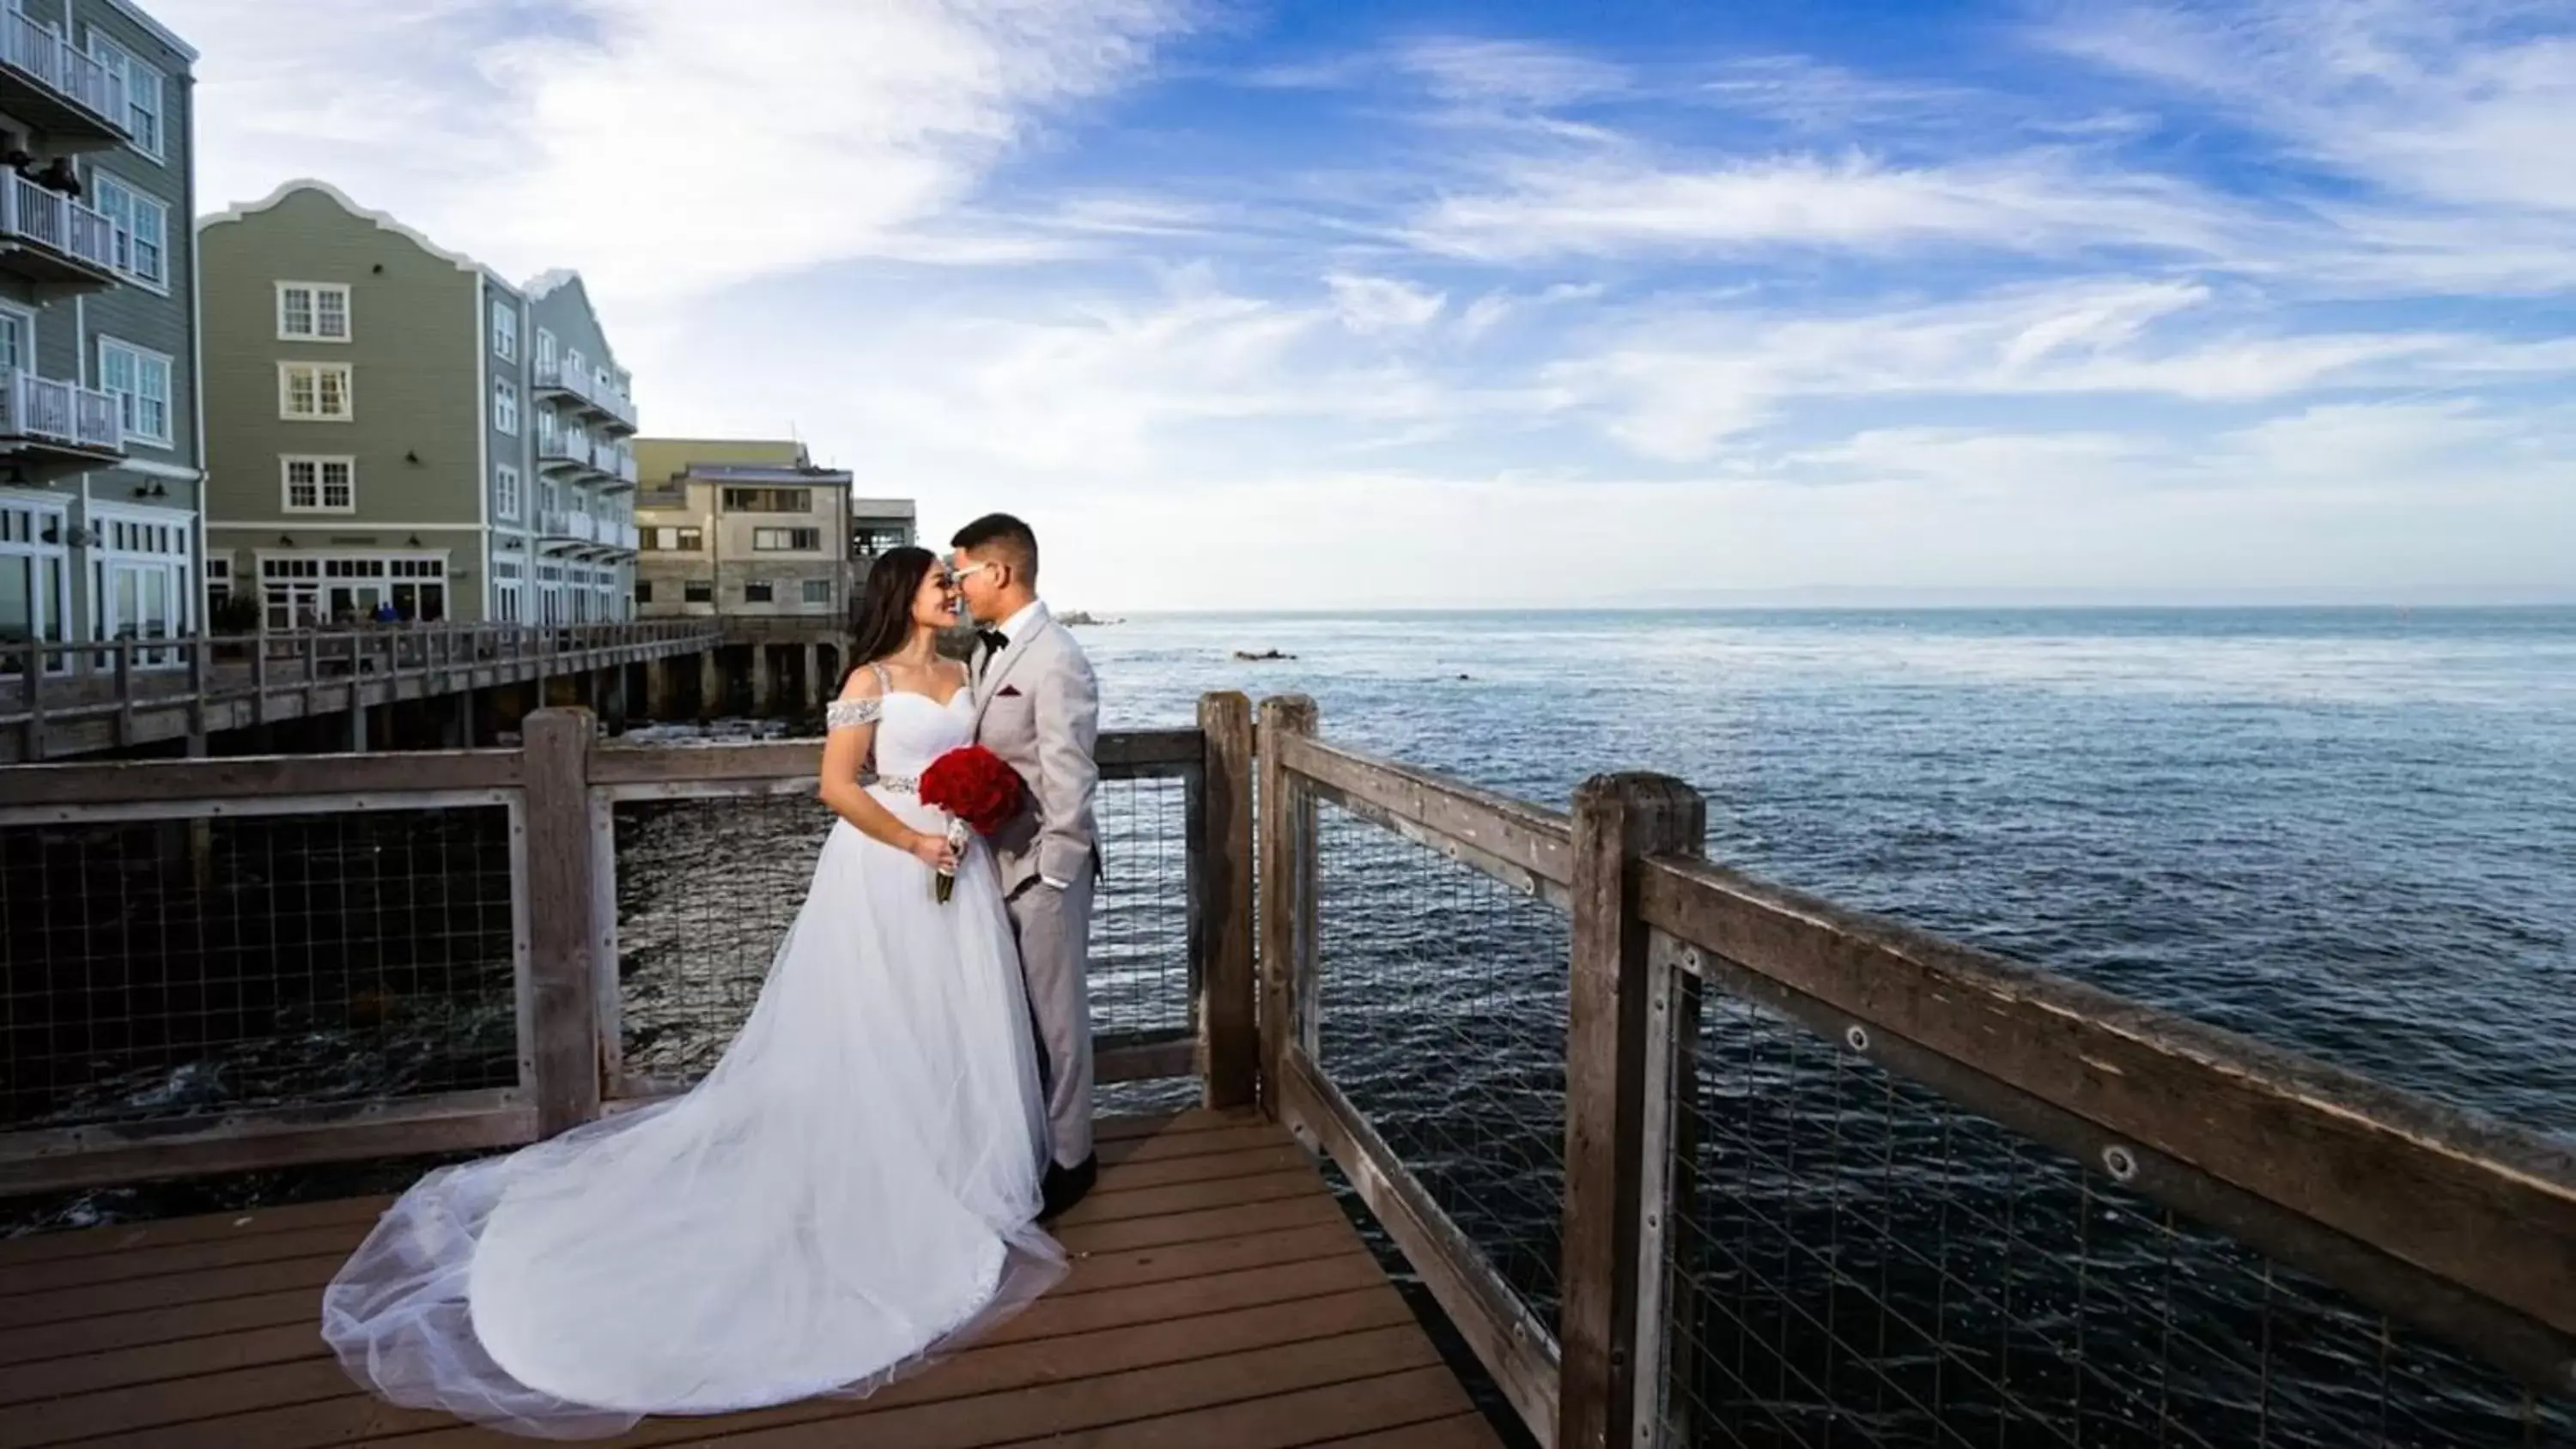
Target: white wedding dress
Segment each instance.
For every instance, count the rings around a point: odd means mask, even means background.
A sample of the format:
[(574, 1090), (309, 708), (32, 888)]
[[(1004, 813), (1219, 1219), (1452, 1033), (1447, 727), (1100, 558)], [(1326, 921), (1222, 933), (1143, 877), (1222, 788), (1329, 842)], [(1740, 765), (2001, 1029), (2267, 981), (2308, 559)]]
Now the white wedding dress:
[[(512, 1155), (433, 1171), (393, 1206), (324, 1293), (323, 1334), (352, 1376), (397, 1404), (440, 1409), (503, 1430), (558, 1439), (616, 1434), (647, 1414), (707, 1414), (876, 1388), (1028, 1303), (1062, 1276), (1062, 1252), (1034, 1223), (1048, 1148), (1029, 1011), (992, 858), (971, 842), (949, 903), (937, 903), (928, 866), (839, 822), (821, 850), (812, 889), (777, 955), (750, 1020), (712, 1072), (686, 1097), (589, 1124)], [(907, 786), (934, 757), (972, 739), (972, 703), (894, 692), (876, 706), (836, 705), (836, 726), (878, 710), (876, 799), (918, 829), (946, 826)]]

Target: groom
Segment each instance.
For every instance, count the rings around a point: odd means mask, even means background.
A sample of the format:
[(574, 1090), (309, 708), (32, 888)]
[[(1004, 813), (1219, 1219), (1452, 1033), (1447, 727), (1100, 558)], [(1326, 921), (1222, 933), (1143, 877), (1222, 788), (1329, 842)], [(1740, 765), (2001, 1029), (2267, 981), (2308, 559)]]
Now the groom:
[(992, 840), (1020, 953), (1046, 1080), (1052, 1161), (1043, 1183), (1043, 1218), (1060, 1216), (1091, 1190), (1097, 1175), (1092, 1126), (1093, 1059), (1086, 979), (1089, 918), (1100, 861), (1095, 832), (1097, 684), (1087, 659), (1067, 629), (1053, 619), (1037, 594), (1039, 543), (1027, 523), (996, 513), (971, 523), (954, 537), (951, 565), (978, 637), (971, 662), (977, 741), (1013, 767), (1026, 784), (1030, 807)]

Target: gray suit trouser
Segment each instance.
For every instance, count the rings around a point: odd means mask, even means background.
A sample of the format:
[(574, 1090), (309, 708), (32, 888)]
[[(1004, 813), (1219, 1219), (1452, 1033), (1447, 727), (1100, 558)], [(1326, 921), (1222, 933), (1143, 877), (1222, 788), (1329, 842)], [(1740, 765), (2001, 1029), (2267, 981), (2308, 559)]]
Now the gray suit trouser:
[(1053, 1160), (1060, 1166), (1074, 1167), (1092, 1155), (1094, 1067), (1087, 979), (1089, 924), (1096, 882), (1086, 869), (1062, 892), (1035, 879), (1008, 900), (1008, 909), (1017, 937), (1047, 1096), (1047, 1111)]

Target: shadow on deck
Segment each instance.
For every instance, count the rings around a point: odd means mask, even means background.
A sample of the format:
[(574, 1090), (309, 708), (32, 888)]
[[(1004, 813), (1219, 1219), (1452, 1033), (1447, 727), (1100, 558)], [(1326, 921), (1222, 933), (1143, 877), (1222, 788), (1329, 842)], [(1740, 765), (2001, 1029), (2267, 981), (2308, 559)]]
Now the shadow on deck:
[[(611, 1444), (719, 1443), (726, 1446), (991, 1446), (1030, 1443), (1244, 1449), (1317, 1445), (1417, 1449), (1500, 1444), (1332, 1196), (1312, 1157), (1282, 1128), (1249, 1114), (1197, 1113), (1103, 1124), (1099, 1189), (1056, 1230), (1076, 1262), (1068, 1281), (1024, 1314), (938, 1367), (862, 1401), (821, 1400), (730, 1417), (652, 1420)], [(319, 1292), (389, 1200), (372, 1197), (35, 1237), (0, 1245), (0, 1449), (62, 1444), (267, 1449), (390, 1443), (406, 1446), (529, 1443), (379, 1402), (348, 1380), (317, 1337)]]

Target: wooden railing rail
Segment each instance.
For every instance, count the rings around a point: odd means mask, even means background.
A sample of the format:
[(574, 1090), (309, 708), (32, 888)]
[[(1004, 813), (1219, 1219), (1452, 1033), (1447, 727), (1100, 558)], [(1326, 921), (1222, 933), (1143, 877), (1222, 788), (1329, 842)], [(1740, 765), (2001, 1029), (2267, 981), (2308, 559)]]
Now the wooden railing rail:
[(202, 736), (218, 714), (226, 728), (596, 668), (610, 668), (711, 646), (723, 636), (717, 620), (632, 621), (544, 626), (497, 624), (414, 624), (166, 638), (0, 642), (0, 745), (24, 763), (54, 757), (53, 735), (106, 720), (110, 731), (85, 748), (118, 748), (142, 742), (137, 717), (185, 715), (185, 733)]
[[(290, 1103), (0, 1131), (0, 1196), (190, 1175), (506, 1146), (537, 1139), (675, 1086), (632, 1076), (619, 1056), (619, 914), (613, 810), (621, 800), (811, 793), (822, 747), (817, 741), (666, 748), (600, 746), (587, 710), (546, 710), (530, 715), (518, 750), (40, 765), (0, 769), (0, 829), (475, 808), (506, 811), (519, 1065), (515, 1085), (384, 1100)], [(1097, 1068), (1103, 1082), (1198, 1076), (1210, 1105), (1247, 1104), (1256, 1076), (1248, 855), (1252, 816), (1249, 701), (1224, 693), (1202, 703), (1203, 728), (1106, 733), (1096, 749), (1104, 780), (1169, 779), (1183, 791), (1188, 1028), (1102, 1037)], [(164, 868), (186, 869), (183, 849)]]
[[(1666, 1261), (1666, 1233), (1699, 1187), (1674, 1177), (1694, 1155), (1697, 1073), (1690, 1052), (1704, 988), (1727, 993), (1801, 1023), (1833, 1044), (2103, 1173), (2108, 1181), (2271, 1256), (2552, 1396), (2576, 1394), (2576, 1156), (2565, 1145), (2041, 971), (1779, 889), (1698, 859), (1706, 806), (1685, 785), (1654, 777), (1599, 777), (1581, 788), (1571, 817), (1318, 740), (1310, 701), (1266, 701), (1260, 723), (1263, 1102), (1344, 1170), (1542, 1445), (1686, 1443), (1691, 1427), (1668, 1393), (1665, 1354), (1694, 1311)], [(1510, 1289), (1317, 1060), (1316, 803), (1320, 801), (1572, 913), (1560, 1309), (1553, 1334)]]

